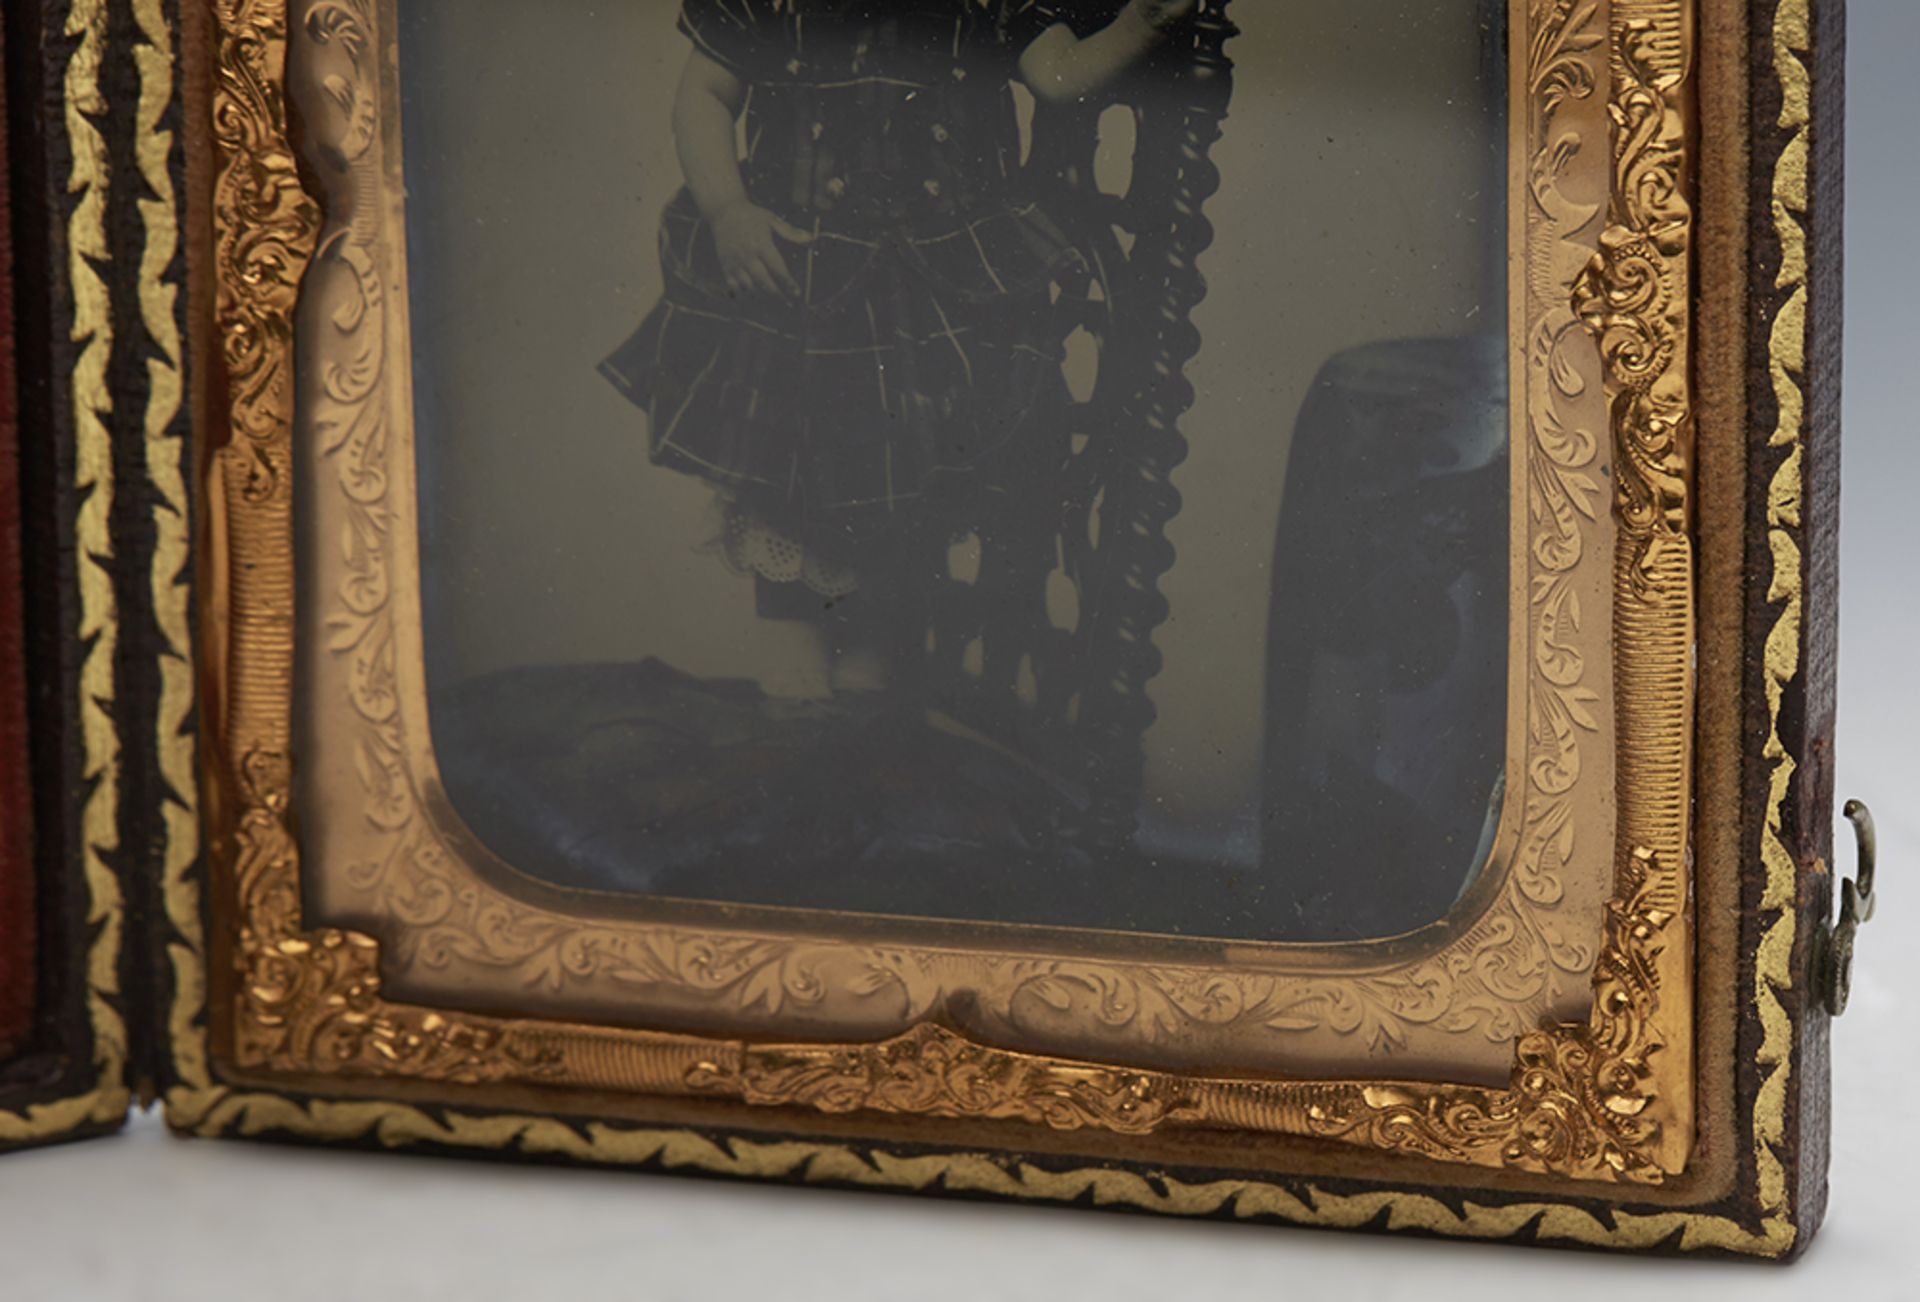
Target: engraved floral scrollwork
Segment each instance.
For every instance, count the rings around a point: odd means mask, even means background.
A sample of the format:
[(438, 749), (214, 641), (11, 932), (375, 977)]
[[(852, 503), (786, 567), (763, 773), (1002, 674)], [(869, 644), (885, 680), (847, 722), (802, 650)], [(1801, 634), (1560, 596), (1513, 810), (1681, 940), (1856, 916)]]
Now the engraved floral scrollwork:
[[(1617, 0), (1613, 21), (1611, 114), (1614, 150), (1610, 221), (1598, 252), (1575, 284), (1575, 307), (1600, 346), (1609, 394), (1618, 535), (1614, 599), (1616, 640), (1639, 651), (1615, 658), (1621, 748), (1618, 781), (1622, 793), (1616, 845), (1646, 847), (1664, 863), (1678, 863), (1685, 854), (1693, 690), (1693, 547), (1690, 490), (1695, 433), (1691, 394), (1692, 215), (1688, 153), (1690, 60), (1683, 0)], [(1660, 888), (1660, 905), (1679, 913), (1687, 897), (1684, 876), (1672, 872)]]
[(217, 6), (223, 38), (213, 116), (213, 133), (226, 161), (216, 184), (215, 205), (227, 219), (219, 224), (216, 257), (221, 267), (219, 325), (225, 371), (234, 390), (230, 406), (234, 427), (252, 455), (243, 489), (251, 499), (262, 500), (281, 488), (282, 469), (264, 454), (284, 428), (284, 414), (291, 405), (291, 330), (298, 285), (320, 222), (318, 208), (300, 185), (292, 148), (285, 134), (285, 86), (281, 77), (286, 41), (283, 7), (244, 0), (224, 0)]
[[(1602, 699), (1588, 680), (1583, 634), (1587, 621), (1579, 580), (1603, 514), (1603, 492), (1592, 471), (1600, 440), (1584, 424), (1578, 404), (1593, 384), (1591, 344), (1567, 302), (1566, 285), (1589, 255), (1588, 235), (1603, 206), (1574, 196), (1588, 144), (1568, 111), (1591, 98), (1602, 81), (1598, 55), (1605, 38), (1591, 0), (1535, 0), (1530, 9), (1527, 71), (1530, 107), (1526, 138), (1527, 262), (1518, 292), (1524, 296), (1525, 425), (1530, 577), (1528, 588), (1531, 660), (1527, 691), (1526, 814), (1513, 877), (1522, 919), (1532, 921), (1560, 902), (1578, 840), (1574, 795), (1582, 780), (1581, 745), (1604, 736)], [(1546, 912), (1540, 945), (1563, 970), (1586, 971), (1592, 952), (1571, 953)]]
[[(1691, 213), (1683, 185), (1685, 129), (1677, 90), (1688, 74), (1667, 31), (1669, 23), (1629, 16), (1616, 38), (1615, 77), (1619, 84), (1610, 107), (1616, 134), (1615, 212), (1596, 255), (1576, 285), (1576, 307), (1584, 325), (1598, 339), (1609, 375), (1615, 382), (1612, 417), (1618, 459), (1616, 507), (1623, 530), (1633, 540), (1643, 596), (1665, 540), (1684, 537), (1688, 526), (1688, 449), (1691, 439), (1688, 374), (1678, 363), (1688, 306), (1683, 278), (1691, 240)], [(1653, 14), (1660, 6), (1644, 3), (1639, 8)]]
[(1655, 1185), (1667, 1174), (1651, 1154), (1660, 1128), (1649, 1112), (1654, 1093), (1653, 1059), (1663, 1046), (1652, 1016), (1659, 1003), (1654, 966), (1674, 918), (1651, 901), (1651, 888), (1661, 876), (1658, 864), (1644, 854), (1634, 856), (1608, 912), (1607, 939), (1596, 975), (1594, 1011), (1587, 1023), (1550, 1026), (1520, 1038), (1510, 1086), (1502, 1092), (1416, 1086), (1380, 1086), (1321, 1091), (1307, 1111), (1309, 1131), (1319, 1136), (1446, 1160), (1464, 1160), (1580, 1179), (1613, 1179)]
[(516, 1054), (500, 1027), (481, 1020), (461, 1021), (430, 1010), (393, 1005), (383, 998), (378, 946), (371, 938), (339, 929), (305, 930), (300, 915), (297, 851), (287, 825), (288, 768), (285, 754), (255, 751), (240, 762), (249, 800), (236, 834), (234, 866), (241, 918), (238, 947), (240, 1016), (236, 1020), (234, 1049), (241, 1064), (282, 1069), (428, 1078), (468, 1083), (536, 1078), (559, 1062), (556, 1053)]

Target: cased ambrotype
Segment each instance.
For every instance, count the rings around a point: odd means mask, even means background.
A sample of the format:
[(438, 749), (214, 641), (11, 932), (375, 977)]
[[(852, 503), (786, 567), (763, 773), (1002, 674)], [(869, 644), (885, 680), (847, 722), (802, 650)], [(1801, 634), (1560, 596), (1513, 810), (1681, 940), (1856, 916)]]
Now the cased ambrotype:
[[(1081, 25), (1088, 49), (1137, 20), (1014, 5), (908, 19), (769, 11), (750, 35), (696, 4), (681, 19), (702, 62), (745, 84), (746, 196), (784, 211), (794, 294), (722, 288), (721, 222), (689, 190), (664, 206), (661, 289), (606, 293), (625, 314), (601, 369), (647, 421), (568, 399), (589, 376), (541, 387), (549, 421), (650, 439), (655, 465), (722, 497), (717, 551), (690, 580), (653, 561), (615, 598), (609, 561), (697, 542), (672, 476), (537, 442), (572, 465), (552, 510), (532, 508), (523, 475), (476, 486), (513, 390), (484, 380), (538, 336), (471, 345), (457, 323), (481, 312), (448, 281), (489, 281), (514, 248), (460, 245), (487, 201), (450, 177), (451, 213), (411, 190), (397, 128), (410, 67), (430, 68), (460, 20), (328, 6), (295, 20), (288, 73), (309, 166), (333, 185), (309, 274), (295, 321), (294, 552), (308, 539), (297, 627), (296, 732), (305, 894), (316, 915), (383, 939), (386, 979), (404, 995), (722, 1035), (886, 1038), (933, 1019), (992, 1043), (1144, 1066), (1349, 1074), (1394, 1057), (1394, 1073), (1499, 1082), (1523, 1027), (1584, 1013), (1609, 884), (1613, 808), (1607, 606), (1617, 550), (1595, 478), (1607, 348), (1647, 350), (1643, 423), (1684, 423), (1686, 206), (1637, 216), (1672, 246), (1622, 249), (1623, 275), (1658, 275), (1659, 296), (1618, 310), (1596, 274), (1606, 161), (1565, 141), (1604, 134), (1604, 104), (1557, 95), (1557, 78), (1599, 79), (1597, 15), (1570, 9), (1505, 99), (1497, 12), (1460, 5), (1451, 37), (1490, 84), (1476, 112), (1537, 142), (1506, 214), (1435, 226), (1468, 270), (1383, 299), (1446, 298), (1430, 317), (1491, 315), (1532, 352), (1503, 359), (1500, 330), (1333, 344), (1307, 327), (1300, 462), (1338, 446), (1344, 482), (1283, 500), (1277, 593), (1212, 581), (1260, 518), (1251, 494), (1203, 496), (1208, 465), (1273, 443), (1230, 370), (1191, 390), (1207, 356), (1201, 325), (1268, 333), (1259, 303), (1290, 278), (1289, 243), (1252, 240), (1267, 204), (1231, 205), (1232, 96), (1254, 96), (1224, 47), (1271, 59), (1211, 9), (1151, 40), (1070, 111), (1034, 110), (1021, 163), (1007, 58)], [(493, 566), (455, 517), (505, 487), (538, 522), (515, 531), (541, 551), (596, 478), (617, 488), (583, 512), (669, 522), (600, 552), (572, 599), (670, 653), (578, 670), (553, 641), (504, 673), (459, 673), (460, 651), (505, 641), (470, 611), (513, 611), (512, 587), (461, 594)], [(1643, 737), (1665, 812), (1624, 811), (1650, 865), (1680, 859), (1688, 602), (1681, 473), (1650, 465), (1622, 604), (1620, 669), (1677, 681), (1650, 704), (1671, 717)], [(1226, 750), (1266, 696), (1273, 701), (1249, 863), (1183, 808), (1241, 775), (1177, 782), (1182, 727)], [(1355, 829), (1392, 823), (1373, 786), (1408, 803), (1457, 769), (1479, 788), (1432, 798), (1451, 835), (1402, 834), (1430, 860), (1401, 866), (1366, 846), (1301, 848), (1314, 798), (1348, 809)], [(1174, 597), (1188, 565), (1187, 604), (1271, 609), (1278, 636), (1242, 699), (1181, 684), (1230, 674), (1223, 638), (1182, 639)], [(1366, 948), (1277, 945), (1337, 898), (1438, 895), (1426, 914), (1345, 920)], [(1209, 317), (1202, 294), (1215, 217), (1238, 213), (1243, 316)], [(1627, 194), (1682, 182), (1683, 77), (1674, 88)], [(1294, 559), (1324, 534), (1375, 553), (1344, 585), (1301, 584)], [(796, 640), (784, 623), (826, 642), (824, 694), (798, 685), (799, 656), (748, 662), (719, 648)], [(1094, 109), (1118, 93), (1136, 99), (1132, 154), (1109, 162)], [(1483, 710), (1506, 715), (1483, 769), (1433, 739), (1473, 738)], [(672, 127), (687, 175), (701, 174), (681, 100), (635, 116)], [(1196, 529), (1174, 550), (1175, 465), (1186, 460)], [(441, 156), (429, 85), (414, 88), (417, 153)], [(1459, 187), (1498, 197), (1484, 149)], [(1647, 870), (1677, 929), (1683, 891)], [(646, 217), (603, 204), (615, 239)], [(1397, 516), (1417, 515), (1424, 537), (1391, 538)], [(1363, 268), (1389, 223), (1347, 254)], [(1656, 32), (1633, 59), (1671, 58)], [(1437, 770), (1382, 782), (1437, 752)], [(1181, 434), (1213, 424), (1217, 453)], [(385, 78), (363, 50), (392, 46)], [(1372, 747), (1373, 772), (1339, 761)]]
[[(1746, 664), (1800, 571), (1763, 594), (1729, 579), (1728, 559), (1767, 529), (1746, 511), (1743, 283), (1804, 209), (1783, 172), (1779, 229), (1741, 229), (1748, 160), (1787, 158), (1813, 35), (1799, 9), (1721, 25), (1682, 3), (1456, 5), (1480, 124), (1499, 123), (1482, 220), (1432, 219), (1468, 267), (1379, 301), (1493, 315), (1492, 325), (1365, 335), (1323, 294), (1288, 309), (1287, 213), (1246, 213), (1295, 122), (1277, 108), (1281, 7), (1165, 5), (1166, 30), (1131, 29), (1129, 57), (1064, 105), (1011, 89), (1078, 75), (1035, 51), (1101, 49), (1103, 24), (1076, 12), (1028, 29), (1025, 5), (954, 6), (947, 49), (885, 6), (822, 9), (881, 39), (796, 50), (788, 6), (687, 6), (700, 90), (748, 128), (715, 192), (691, 113), (642, 78), (606, 83), (577, 52), (528, 95), (460, 96), (476, 37), (447, 7), (354, 0), (217, 4), (205, 31), (216, 149), (202, 160), (206, 319), (225, 356), (206, 533), (213, 1041), (178, 1061), (170, 1107), (183, 1127), (494, 1147), (766, 1175), (1071, 1198), (1098, 1184), (1127, 1206), (1782, 1255), (1811, 1220), (1779, 1148), (1803, 1134), (1783, 1095), (1803, 1015), (1794, 990), (1796, 851), (1740, 910), (1754, 843), (1688, 824), (1693, 797), (1723, 800), (1759, 771), (1726, 701), (1763, 703), (1789, 750), (1797, 664)], [(1340, 832), (1397, 846), (1459, 842), (1457, 794), (1392, 824), (1392, 782), (1356, 782), (1336, 692), (1356, 700), (1382, 755), (1424, 734), (1389, 708), (1397, 670), (1474, 726), (1440, 771), (1476, 795), (1485, 845), (1421, 860), (1423, 889), (1342, 892)], [(630, 185), (633, 141), (654, 150), (638, 202), (497, 199), (482, 152), (547, 196), (556, 178)], [(930, 95), (864, 122), (808, 60)], [(517, 573), (585, 565), (585, 614), (514, 574), (513, 552), (546, 539)], [(1185, 785), (1182, 744), (1231, 716), (1218, 784)], [(524, 66), (595, 33), (521, 14)], [(1746, 129), (1749, 88), (1788, 87), (1781, 141)], [(721, 43), (696, 15), (766, 10), (758, 46)], [(1226, 578), (1265, 491), (1259, 590)], [(1299, 220), (1366, 226), (1330, 181)], [(860, 379), (876, 386), (834, 429), (815, 419)], [(1392, 431), (1452, 457), (1396, 467)], [(1319, 822), (1285, 800), (1304, 789), (1353, 814)], [(582, 551), (577, 540), (626, 528), (649, 547)], [(864, 815), (796, 820), (825, 790)], [(550, 246), (524, 238), (565, 208), (577, 222)], [(1470, 1182), (1473, 1212), (1413, 1191)], [(618, 19), (667, 28), (673, 7), (632, 5)], [(195, 919), (188, 876), (167, 901), (183, 932)], [(718, 501), (703, 555), (691, 490)], [(736, 240), (737, 202), (771, 214)], [(766, 667), (774, 643), (819, 651)], [(1799, 522), (1775, 517), (1778, 564)], [(1783, 413), (1779, 447), (1809, 435)]]
[[(655, 105), (586, 101), (571, 140), (630, 110), (654, 154), (671, 123), (658, 280), (632, 292), (599, 266), (623, 236), (649, 250), (644, 214), (603, 202), (594, 266), (615, 309), (635, 316), (556, 384), (485, 385), (545, 332), (469, 339), (515, 246), (461, 243), (458, 232), (501, 224), (460, 164), (462, 140), (505, 141), (434, 95), (499, 24), (395, 6), (321, 3), (291, 11), (286, 76), (318, 223), (294, 315), (284, 555), (247, 551), (256, 572), (298, 572), (302, 610), (235, 586), (235, 664), (267, 661), (249, 626), (292, 614), (297, 677), (272, 709), (298, 772), (303, 899), (315, 916), (378, 940), (383, 980), (402, 997), (635, 1026), (635, 1089), (783, 1096), (691, 1034), (875, 1043), (935, 1022), (965, 1040), (1134, 1069), (1501, 1081), (1527, 1028), (1584, 1015), (1615, 881), (1659, 931), (1642, 963), (1682, 938), (1689, 571), (1685, 526), (1687, 37), (1677, 10), (1609, 29), (1589, 7), (1523, 13), (1511, 68), (1499, 8), (1457, 5), (1450, 31), (1372, 25), (1430, 56), (1443, 36), (1469, 54), (1435, 90), (1493, 143), (1452, 170), (1478, 220), (1434, 223), (1441, 315), (1494, 326), (1350, 344), (1354, 323), (1294, 328), (1312, 382), (1280, 390), (1305, 423), (1272, 594), (1204, 582), (1259, 525), (1244, 499), (1187, 497), (1202, 526), (1176, 560), (1174, 469), (1205, 420), (1243, 483), (1272, 434), (1242, 414), (1259, 390), (1227, 370), (1196, 395), (1206, 324), (1272, 341), (1264, 302), (1297, 275), (1291, 241), (1255, 242), (1274, 195), (1236, 209), (1220, 160), (1275, 136), (1231, 133), (1236, 95), (1264, 127), (1248, 59), (1311, 46), (1305, 18), (1249, 36), (1210, 6), (1153, 33), (1139, 16), (1015, 4), (913, 11), (684, 6), (679, 26), (748, 142), (726, 183), (777, 219), (786, 287), (727, 268), (720, 205), (701, 195), (696, 89)], [(678, 650), (585, 671), (543, 661), (594, 655), (551, 643), (505, 673), (462, 670), (519, 623), (522, 588), (460, 589), (496, 567), (462, 519), (507, 490), (523, 547), (567, 554), (563, 517), (664, 519), (694, 539), (669, 475), (536, 441), (568, 467), (544, 510), (516, 474), (475, 486), (499, 436), (487, 412), (585, 430), (594, 416), (721, 501), (717, 564), (691, 582), (650, 561), (625, 592), (607, 589), (621, 557), (675, 546), (656, 531), (583, 553), (573, 599), (598, 620), (617, 601), (644, 646)], [(1461, 902), (1339, 947), (1280, 944), (1319, 901), (1288, 886), (1301, 751), (1327, 770), (1371, 744), (1386, 771), (1437, 752), (1442, 770), (1475, 770), (1433, 740), (1468, 735), (1491, 708), (1503, 761), (1482, 769), (1459, 859), (1392, 876), (1365, 846), (1320, 845), (1320, 873), (1360, 877), (1349, 898), (1415, 896), (1435, 877)], [(1181, 727), (1229, 733), (1272, 701), (1252, 863), (1163, 813), (1196, 795), (1151, 779)], [(1192, 603), (1264, 607), (1275, 630), (1264, 687), (1175, 715), (1180, 674), (1223, 677), (1230, 657), (1218, 636), (1183, 642), (1167, 616), (1186, 565)], [(1299, 1088), (1251, 1081), (1207, 1099), (1154, 1099), (1109, 1124), (1304, 1127), (1365, 1141), (1390, 1109), (1345, 1105), (1303, 1124)], [(1039, 100), (1024, 123), (1011, 84), (1049, 40), (1087, 51), (1146, 33), (1068, 105)], [(1437, 520), (1339, 585), (1299, 580), (1300, 557), (1358, 512), (1349, 550), (1408, 513)], [(1670, 1086), (1618, 1109), (1679, 1157), (1687, 1142), (1685, 1050), (1666, 1051)], [(1222, 214), (1238, 213), (1240, 316), (1207, 317), (1202, 271)], [(1211, 913), (1167, 914), (1173, 902), (1206, 903), (1220, 864), (1175, 853), (1182, 832), (1242, 878), (1270, 872), (1277, 919), (1223, 892)], [(722, 655), (719, 645), (796, 640), (783, 623), (825, 642), (825, 694), (790, 685), (809, 665)], [(1628, 104), (1646, 138), (1612, 170), (1606, 157), (1608, 58), (1646, 85)], [(1312, 726), (1413, 696), (1415, 719), (1310, 750)], [(1617, 463), (1622, 528), (1599, 506), (1609, 364), (1629, 459)], [(1506, 1161), (1500, 1123), (1413, 1140), (1470, 1159)], [(499, 318), (576, 310), (580, 292), (513, 284)], [(1441, 647), (1434, 670), (1368, 611), (1401, 584), (1395, 613)], [(600, 1080), (556, 1045), (508, 1074)], [(1321, 792), (1361, 838), (1389, 815), (1339, 789)], [(646, 422), (573, 398), (599, 368)], [(439, 188), (407, 173), (406, 144), (452, 161)], [(1506, 672), (1448, 696), (1449, 659)], [(677, 7), (630, 8), (637, 35), (659, 37)], [(1383, 196), (1317, 191), (1349, 223)], [(611, 168), (613, 144), (586, 137), (579, 177)], [(1344, 253), (1360, 269), (1390, 240), (1386, 221)], [(1357, 624), (1332, 656), (1307, 634), (1338, 620)], [(1615, 811), (1614, 754), (1644, 770)], [(225, 517), (235, 534), (269, 518), (245, 497)], [(474, 790), (515, 855), (466, 816)], [(1415, 681), (1397, 692), (1371, 686), (1368, 660)], [(1553, 1162), (1607, 1162), (1607, 1137)], [(514, 388), (536, 388), (546, 409), (515, 410)], [(561, 777), (532, 804), (512, 784)], [(1113, 146), (1109, 102), (1135, 129)], [(542, 230), (501, 213), (521, 245)]]

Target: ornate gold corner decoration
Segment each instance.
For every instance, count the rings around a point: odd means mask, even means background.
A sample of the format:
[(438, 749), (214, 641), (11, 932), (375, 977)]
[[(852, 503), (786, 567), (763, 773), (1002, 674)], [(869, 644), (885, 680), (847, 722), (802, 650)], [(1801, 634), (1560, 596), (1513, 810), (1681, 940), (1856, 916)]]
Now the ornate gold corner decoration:
[(242, 759), (247, 798), (233, 868), (239, 899), (239, 1010), (235, 1021), (233, 1054), (239, 1066), (269, 1070), (430, 1079), (463, 1084), (539, 1078), (547, 1073), (540, 1056), (515, 1053), (501, 1023), (483, 1019), (459, 1019), (426, 1009), (394, 1004), (383, 998), (378, 946), (371, 938), (336, 929), (302, 930), (296, 852), (285, 821), (288, 777), (283, 756), (255, 750)]
[(1434, 1159), (1504, 1167), (1574, 1179), (1658, 1184), (1680, 1168), (1671, 1151), (1663, 1151), (1662, 1128), (1652, 1109), (1661, 1080), (1654, 1060), (1665, 1044), (1656, 1023), (1660, 1006), (1658, 966), (1674, 916), (1650, 902), (1666, 875), (1649, 854), (1634, 855), (1609, 910), (1606, 941), (1595, 983), (1595, 1006), (1589, 1022), (1544, 1028), (1519, 1040), (1511, 1085), (1499, 1092), (1428, 1086), (1369, 1086), (1322, 1092), (1309, 1109), (1310, 1133), (1391, 1151), (1403, 1151)]

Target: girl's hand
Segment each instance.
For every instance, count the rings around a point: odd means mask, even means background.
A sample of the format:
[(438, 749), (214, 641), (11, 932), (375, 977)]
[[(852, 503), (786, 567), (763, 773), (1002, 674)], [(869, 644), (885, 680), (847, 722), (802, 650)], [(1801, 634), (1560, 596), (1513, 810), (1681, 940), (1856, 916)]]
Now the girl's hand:
[(1156, 32), (1163, 32), (1192, 13), (1197, 6), (1197, 0), (1130, 0), (1129, 9), (1137, 19)]
[(775, 243), (775, 236), (794, 244), (810, 244), (812, 236), (780, 219), (777, 215), (743, 198), (727, 205), (709, 217), (728, 290), (736, 295), (756, 290), (797, 298), (802, 292)]

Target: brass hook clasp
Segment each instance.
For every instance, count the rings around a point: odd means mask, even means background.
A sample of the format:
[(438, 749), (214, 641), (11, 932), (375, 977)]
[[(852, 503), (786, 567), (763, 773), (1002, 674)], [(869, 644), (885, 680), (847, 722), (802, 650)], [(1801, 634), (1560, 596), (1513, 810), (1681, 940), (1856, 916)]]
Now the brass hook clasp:
[(1831, 1017), (1844, 1014), (1850, 998), (1856, 939), (1860, 927), (1873, 918), (1876, 902), (1874, 890), (1877, 865), (1877, 835), (1872, 815), (1864, 803), (1854, 800), (1847, 802), (1843, 812), (1854, 828), (1857, 848), (1857, 876), (1841, 883), (1840, 919), (1830, 927), (1823, 927), (1815, 948), (1815, 989)]

